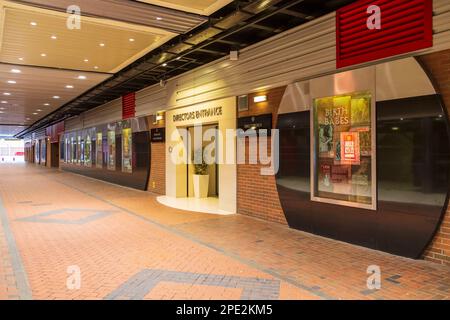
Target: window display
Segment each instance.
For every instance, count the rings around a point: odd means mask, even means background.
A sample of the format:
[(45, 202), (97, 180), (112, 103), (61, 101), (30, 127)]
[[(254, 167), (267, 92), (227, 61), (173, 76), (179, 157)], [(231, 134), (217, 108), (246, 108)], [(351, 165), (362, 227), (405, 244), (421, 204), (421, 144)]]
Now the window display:
[(131, 128), (127, 128), (122, 130), (122, 171), (125, 172), (131, 173), (132, 171), (132, 135)]
[(77, 151), (76, 156), (77, 154), (76, 162), (77, 164), (81, 164), (82, 153), (81, 146), (81, 136), (78, 136), (77, 139)]
[(312, 200), (349, 205), (371, 209), (375, 209), (375, 198), (372, 177), (374, 167), (372, 144), (372, 137), (371, 94), (366, 92), (315, 99), (313, 116), (314, 126), (313, 144), (314, 148), (314, 162), (313, 171), (314, 182)]
[(98, 168), (102, 168), (103, 166), (103, 157), (102, 138), (102, 132), (98, 132), (100, 133), (97, 133), (96, 142), (96, 167)]
[(74, 137), (71, 137), (71, 151), (72, 149), (71, 158), (71, 163), (76, 163), (77, 155), (77, 151), (76, 142)]
[(115, 170), (115, 164), (116, 146), (115, 135), (115, 131), (114, 129), (112, 130), (108, 130), (107, 138), (108, 146), (108, 165), (107, 163), (108, 170)]
[(86, 138), (85, 146), (84, 151), (84, 164), (89, 167), (91, 167), (91, 149), (92, 151), (91, 144), (91, 139), (89, 135)]

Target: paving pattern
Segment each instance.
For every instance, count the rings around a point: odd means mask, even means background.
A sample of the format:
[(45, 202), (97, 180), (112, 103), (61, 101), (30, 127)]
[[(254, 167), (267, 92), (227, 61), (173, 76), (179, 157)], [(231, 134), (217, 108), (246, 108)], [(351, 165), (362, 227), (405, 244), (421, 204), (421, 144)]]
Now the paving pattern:
[[(160, 205), (152, 194), (120, 187), (73, 174), (31, 165), (0, 165), (0, 299), (244, 299), (450, 299), (450, 268), (428, 262), (411, 260), (296, 231), (283, 226), (239, 215), (220, 216), (176, 210)], [(380, 268), (380, 289), (368, 289), (369, 266)]]

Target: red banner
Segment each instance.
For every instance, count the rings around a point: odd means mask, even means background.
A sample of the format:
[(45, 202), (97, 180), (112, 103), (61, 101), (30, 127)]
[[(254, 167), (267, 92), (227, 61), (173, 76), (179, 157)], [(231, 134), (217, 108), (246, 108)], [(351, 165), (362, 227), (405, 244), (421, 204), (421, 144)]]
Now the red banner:
[(433, 46), (433, 0), (362, 0), (337, 10), (336, 23), (337, 69), (353, 65), (389, 57), (428, 48)]

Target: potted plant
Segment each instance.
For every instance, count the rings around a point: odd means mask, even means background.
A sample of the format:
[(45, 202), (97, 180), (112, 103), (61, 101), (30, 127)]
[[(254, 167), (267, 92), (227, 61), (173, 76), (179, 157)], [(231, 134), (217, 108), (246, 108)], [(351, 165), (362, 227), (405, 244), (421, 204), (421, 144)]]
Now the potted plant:
[(208, 166), (205, 162), (203, 156), (203, 149), (199, 149), (195, 151), (194, 162), (194, 173), (193, 177), (194, 193), (195, 198), (208, 198), (209, 182)]

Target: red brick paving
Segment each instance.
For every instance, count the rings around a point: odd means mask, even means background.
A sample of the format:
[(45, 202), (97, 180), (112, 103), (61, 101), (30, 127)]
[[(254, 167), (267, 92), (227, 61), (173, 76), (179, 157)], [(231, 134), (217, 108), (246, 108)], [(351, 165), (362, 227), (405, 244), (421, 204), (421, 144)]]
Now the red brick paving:
[[(29, 282), (33, 299), (102, 299), (128, 281), (132, 277), (144, 269), (232, 277), (279, 280), (279, 299), (450, 299), (450, 268), (427, 262), (407, 259), (307, 234), (276, 224), (239, 215), (219, 216), (181, 211), (165, 207), (157, 203), (154, 195), (117, 186), (75, 175), (44, 168), (17, 165), (13, 166), (0, 166), (0, 194)], [(242, 293), (241, 288), (161, 281), (144, 295), (146, 299), (239, 299)], [(365, 271), (369, 265), (379, 265), (382, 272), (382, 288), (376, 291), (367, 290), (366, 281), (368, 276)], [(81, 270), (81, 289), (67, 290), (67, 266), (78, 265)], [(73, 223), (90, 215), (82, 210), (109, 211), (108, 215), (80, 224)], [(12, 271), (0, 264), (0, 299), (18, 298), (4, 293), (2, 280)], [(39, 222), (23, 219), (54, 210), (60, 210)], [(8, 248), (0, 227), (0, 249), (4, 261)], [(80, 211), (64, 212), (64, 209), (80, 209)]]

